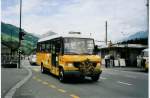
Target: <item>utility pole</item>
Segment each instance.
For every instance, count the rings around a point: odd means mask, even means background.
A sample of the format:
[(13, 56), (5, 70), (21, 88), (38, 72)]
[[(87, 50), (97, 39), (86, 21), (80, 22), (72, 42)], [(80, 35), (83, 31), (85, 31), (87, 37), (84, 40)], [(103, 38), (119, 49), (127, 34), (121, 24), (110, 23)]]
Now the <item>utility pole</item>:
[(149, 34), (149, 0), (147, 0), (147, 5), (146, 3), (147, 11), (147, 28)]
[[(21, 28), (21, 21), (22, 9), (22, 0), (20, 0), (20, 21), (19, 34), (19, 36), (22, 31)], [(20, 68), (20, 62), (21, 64), (20, 59), (20, 53), (21, 41), (20, 36), (19, 38), (19, 50), (18, 48), (19, 55), (18, 68)]]
[(105, 27), (106, 31), (104, 32), (106, 33), (105, 38), (105, 42), (107, 46), (107, 22), (106, 20)]
[(11, 59), (12, 57), (12, 49), (13, 45), (12, 40), (12, 31), (14, 30), (11, 30), (11, 44), (12, 42), (11, 47)]

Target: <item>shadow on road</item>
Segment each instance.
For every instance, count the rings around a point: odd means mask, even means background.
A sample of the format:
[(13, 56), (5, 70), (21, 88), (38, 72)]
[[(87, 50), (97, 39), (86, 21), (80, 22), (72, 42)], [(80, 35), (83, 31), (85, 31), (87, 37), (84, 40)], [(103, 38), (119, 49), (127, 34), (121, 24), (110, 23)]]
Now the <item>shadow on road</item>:
[(87, 84), (96, 83), (90, 79), (86, 78), (84, 79), (80, 79), (76, 77), (75, 78), (71, 78), (65, 79), (67, 80), (63, 83), (72, 84)]
[[(65, 81), (62, 83), (73, 84), (88, 84), (95, 83), (95, 81), (92, 81), (91, 78), (87, 77), (84, 78), (86, 79), (81, 79), (78, 77), (72, 76), (70, 77), (66, 77)], [(46, 72), (45, 74), (52, 77), (58, 81), (59, 81), (59, 80), (58, 76), (56, 76), (50, 73)]]

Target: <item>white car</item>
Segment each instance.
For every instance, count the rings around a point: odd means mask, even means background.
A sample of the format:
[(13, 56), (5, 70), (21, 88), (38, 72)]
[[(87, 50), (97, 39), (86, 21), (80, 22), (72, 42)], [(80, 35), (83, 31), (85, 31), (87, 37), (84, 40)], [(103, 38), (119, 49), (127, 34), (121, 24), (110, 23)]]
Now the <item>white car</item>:
[(137, 57), (137, 65), (138, 67), (142, 67), (143, 68), (147, 71), (149, 67), (148, 64), (149, 66), (149, 60), (148, 51), (149, 53), (148, 49), (149, 48), (142, 50), (141, 54), (138, 56)]
[(29, 61), (31, 65), (34, 64), (36, 64), (36, 54), (33, 54), (29, 56)]

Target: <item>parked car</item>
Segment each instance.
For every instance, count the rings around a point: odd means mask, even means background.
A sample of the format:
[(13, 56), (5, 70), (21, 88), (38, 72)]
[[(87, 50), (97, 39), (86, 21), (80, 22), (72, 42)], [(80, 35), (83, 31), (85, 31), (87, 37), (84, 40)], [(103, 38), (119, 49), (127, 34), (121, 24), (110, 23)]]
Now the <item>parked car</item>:
[(29, 57), (29, 61), (31, 65), (35, 64), (36, 66), (36, 54), (31, 54)]

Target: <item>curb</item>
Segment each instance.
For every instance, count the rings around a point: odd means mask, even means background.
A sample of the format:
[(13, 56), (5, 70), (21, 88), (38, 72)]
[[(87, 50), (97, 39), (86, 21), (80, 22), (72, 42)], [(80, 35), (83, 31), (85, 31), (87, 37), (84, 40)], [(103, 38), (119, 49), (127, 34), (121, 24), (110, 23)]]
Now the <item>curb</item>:
[(18, 88), (19, 88), (25, 83), (29, 80), (32, 75), (32, 73), (31, 69), (29, 69), (25, 67), (25, 68), (29, 73), (25, 78), (20, 81), (9, 90), (6, 94), (4, 98), (12, 98)]

